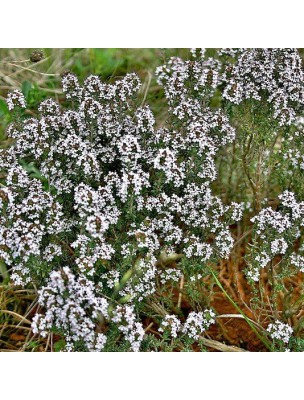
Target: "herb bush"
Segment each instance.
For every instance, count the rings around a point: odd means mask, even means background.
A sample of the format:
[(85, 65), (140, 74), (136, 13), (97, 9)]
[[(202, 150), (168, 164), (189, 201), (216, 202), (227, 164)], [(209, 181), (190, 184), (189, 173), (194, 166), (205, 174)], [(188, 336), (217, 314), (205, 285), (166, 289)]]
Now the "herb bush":
[[(174, 57), (155, 70), (158, 85), (162, 87), (167, 104), (166, 121), (156, 121), (151, 109), (138, 94), (141, 84), (137, 74), (131, 73), (112, 83), (102, 82), (98, 76), (90, 75), (81, 85), (76, 75), (68, 72), (62, 76), (62, 86), (66, 101), (59, 104), (50, 98), (41, 102), (33, 117), (27, 117), (25, 99), (21, 91), (16, 90), (8, 94), (7, 103), (13, 118), (6, 135), (14, 141), (11, 147), (1, 150), (1, 170), (6, 173), (0, 188), (0, 258), (10, 268), (11, 278), (16, 285), (37, 287), (39, 307), (32, 323), (33, 333), (47, 336), (51, 331), (64, 339), (63, 351), (188, 351), (204, 345), (204, 332), (220, 318), (211, 306), (211, 294), (215, 286), (220, 287), (269, 350), (299, 350), (303, 347), (302, 284), (301, 275), (304, 271), (303, 218), (304, 122), (303, 115), (304, 93), (304, 73), (301, 59), (296, 49), (223, 49), (216, 51), (192, 48), (187, 61)], [(224, 289), (218, 277), (218, 265), (231, 256), (236, 247), (235, 232), (236, 227), (247, 240), (244, 273), (252, 294), (251, 310), (263, 316), (263, 324), (253, 323)], [(261, 284), (262, 273), (270, 287), (269, 304), (265, 305), (265, 296)], [(298, 295), (292, 297), (290, 279), (298, 278)], [(182, 307), (181, 296), (187, 300), (188, 309)]]

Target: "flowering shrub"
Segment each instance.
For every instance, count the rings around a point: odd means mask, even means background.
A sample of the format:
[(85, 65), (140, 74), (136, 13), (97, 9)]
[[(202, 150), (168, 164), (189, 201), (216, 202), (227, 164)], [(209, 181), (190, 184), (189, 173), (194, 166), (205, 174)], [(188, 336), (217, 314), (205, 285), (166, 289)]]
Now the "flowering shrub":
[[(304, 257), (296, 244), (302, 237), (304, 203), (296, 198), (302, 194), (302, 185), (294, 191), (295, 176), (286, 173), (289, 164), (301, 176), (303, 169), (301, 147), (295, 146), (294, 139), (301, 142), (301, 122), (299, 118), (304, 102), (303, 67), (297, 51), (285, 49), (223, 49), (209, 57), (203, 49), (191, 49), (191, 59), (171, 58), (156, 70), (157, 83), (163, 88), (168, 107), (168, 117), (165, 123), (158, 124), (149, 106), (141, 103), (138, 93), (141, 83), (137, 75), (132, 73), (112, 83), (103, 83), (98, 76), (91, 75), (81, 84), (73, 73), (65, 73), (62, 78), (62, 87), (67, 103), (60, 104), (51, 99), (42, 101), (34, 117), (26, 117), (23, 110), (26, 106), (22, 92), (16, 91), (8, 95), (7, 103), (14, 116), (6, 134), (15, 141), (11, 147), (1, 150), (1, 168), (7, 176), (0, 190), (0, 256), (11, 269), (11, 279), (18, 285), (36, 284), (38, 290), (40, 307), (33, 320), (33, 332), (45, 336), (54, 331), (65, 338), (65, 350), (101, 351), (174, 349), (193, 345), (216, 320), (216, 314), (197, 288), (203, 285), (202, 278), (215, 271), (218, 262), (229, 257), (235, 245), (233, 226), (241, 226), (249, 212), (254, 211), (252, 241), (247, 256), (246, 276), (253, 286), (260, 280), (260, 272), (278, 256), (287, 268), (281, 278), (290, 274), (293, 269), (304, 272)], [(285, 340), (292, 331), (281, 329), (277, 322), (262, 333), (267, 337)], [(175, 298), (176, 291), (187, 296), (193, 310), (183, 310), (180, 301)], [(263, 207), (269, 195), (277, 195), (281, 204), (277, 210), (272, 206)], [(148, 317), (158, 324), (157, 335), (149, 333), (147, 326)], [(278, 338), (275, 333), (278, 329), (284, 333)], [(241, 169), (240, 180), (235, 173)]]

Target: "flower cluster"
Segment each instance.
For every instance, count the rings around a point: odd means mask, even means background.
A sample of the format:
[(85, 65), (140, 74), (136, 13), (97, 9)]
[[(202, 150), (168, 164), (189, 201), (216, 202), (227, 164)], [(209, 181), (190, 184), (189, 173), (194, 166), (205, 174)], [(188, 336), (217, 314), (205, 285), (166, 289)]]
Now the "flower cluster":
[(214, 95), (216, 88), (223, 86), (223, 97), (233, 103), (238, 104), (249, 99), (259, 101), (263, 99), (271, 105), (273, 112), (273, 117), (278, 120), (280, 126), (289, 125), (294, 122), (298, 111), (304, 104), (304, 86), (303, 81), (304, 75), (301, 57), (296, 49), (267, 49), (255, 48), (251, 49), (219, 49), (217, 58), (213, 57), (206, 58), (205, 49), (191, 49), (191, 53), (194, 59), (185, 61), (177, 57), (172, 57), (166, 65), (157, 68), (158, 82), (163, 85), (172, 111), (181, 121), (200, 113), (202, 100), (205, 104)]
[(273, 117), (278, 120), (280, 125), (290, 125), (295, 119), (299, 107), (303, 107), (304, 103), (304, 75), (301, 57), (296, 49), (243, 49), (239, 53), (236, 62), (226, 66), (222, 79), (225, 84), (225, 88), (223, 94), (225, 98), (233, 103), (238, 104), (247, 99), (253, 99), (259, 101), (263, 98), (273, 107)]
[(133, 351), (139, 351), (141, 343), (143, 339), (145, 332), (141, 323), (136, 322), (136, 316), (134, 312), (134, 306), (117, 306), (115, 310), (114, 315), (111, 320), (119, 325), (119, 330), (124, 334), (125, 338), (130, 344)]
[(36, 314), (32, 324), (33, 332), (46, 336), (49, 331), (55, 328), (60, 332), (64, 332), (66, 344), (65, 349), (69, 351), (73, 351), (76, 343), (79, 345), (84, 344), (89, 351), (101, 351), (104, 347), (107, 341), (107, 336), (102, 332), (107, 324), (113, 323), (117, 324), (119, 330), (125, 335), (125, 340), (129, 342), (133, 351), (138, 351), (142, 340), (144, 336), (144, 330), (141, 323), (136, 322), (136, 316), (132, 306), (117, 306), (111, 314), (109, 312), (109, 303), (102, 295), (100, 288), (96, 287), (93, 282), (89, 280), (84, 276), (76, 277), (68, 267), (63, 267), (61, 271), (54, 271), (50, 274), (50, 278), (47, 285), (42, 288), (39, 292), (38, 304), (46, 310), (45, 314)]
[(25, 98), (23, 94), (20, 90), (16, 89), (13, 91), (8, 93), (7, 100), (8, 109), (11, 111), (15, 109), (16, 107), (25, 108), (26, 108), (26, 103)]
[(214, 311), (210, 309), (206, 309), (205, 311), (201, 312), (191, 312), (188, 316), (184, 324), (174, 315), (166, 315), (163, 319), (160, 326), (159, 331), (162, 332), (166, 332), (173, 338), (177, 338), (179, 332), (183, 333), (191, 339), (198, 340), (200, 335), (205, 331), (213, 324), (215, 323), (215, 315)]
[(304, 273), (304, 256), (300, 254), (293, 253), (290, 257), (290, 260), (291, 264), (295, 266), (299, 271)]
[(160, 326), (158, 330), (160, 331), (158, 332), (168, 332), (169, 335), (173, 338), (177, 338), (178, 334), (181, 330), (182, 329), (182, 325), (179, 319), (174, 315), (166, 315), (162, 321)]
[(68, 267), (63, 267), (62, 271), (52, 271), (48, 283), (39, 292), (39, 303), (46, 311), (44, 315), (38, 314), (34, 317), (32, 325), (34, 334), (39, 332), (44, 337), (53, 327), (65, 333), (66, 349), (72, 352), (75, 343), (83, 342), (89, 351), (99, 351), (103, 349), (106, 341), (106, 336), (96, 328), (96, 321), (101, 321), (105, 318), (108, 318), (108, 301), (97, 294), (93, 283), (83, 276), (76, 277)]
[[(50, 256), (54, 257), (61, 253), (61, 245), (59, 241), (60, 236), (70, 229), (71, 222), (64, 218), (63, 205), (48, 192), (44, 190), (43, 186), (40, 180), (36, 179), (31, 179), (23, 168), (17, 164), (13, 164), (8, 171), (6, 182), (7, 186), (0, 190), (1, 201), (0, 232), (0, 255), (5, 260), (6, 264), (12, 267), (12, 278), (16, 284), (25, 284), (31, 281), (35, 275), (35, 260), (40, 259), (42, 263), (48, 260)], [(58, 243), (51, 248), (45, 240), (46, 237), (58, 237)]]
[(188, 336), (193, 339), (198, 340), (200, 335), (206, 330), (213, 324), (215, 323), (215, 313), (210, 309), (208, 309), (203, 312), (191, 312), (188, 316), (182, 330), (182, 332)]
[(267, 328), (267, 332), (269, 332), (272, 339), (274, 339), (282, 341), (287, 345), (293, 333), (293, 331), (292, 327), (278, 320), (277, 320), (273, 323), (269, 324)]
[[(288, 258), (289, 254), (292, 249), (295, 242), (301, 235), (301, 230), (304, 225), (303, 221), (304, 211), (304, 202), (297, 202), (294, 192), (284, 191), (279, 197), (283, 208), (277, 212), (270, 207), (261, 210), (260, 213), (253, 217), (251, 220), (254, 224), (253, 244), (251, 248), (250, 255), (249, 267), (247, 271), (247, 276), (254, 281), (258, 281), (260, 269), (266, 267), (277, 255)], [(290, 257), (291, 262), (301, 270), (301, 256), (294, 253)]]

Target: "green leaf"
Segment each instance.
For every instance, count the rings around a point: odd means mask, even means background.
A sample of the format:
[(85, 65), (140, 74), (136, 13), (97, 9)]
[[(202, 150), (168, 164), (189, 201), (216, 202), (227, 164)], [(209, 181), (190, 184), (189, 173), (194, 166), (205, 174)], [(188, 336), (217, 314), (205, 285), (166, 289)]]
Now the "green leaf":
[(3, 280), (3, 284), (7, 284), (9, 281), (9, 274), (6, 266), (4, 262), (0, 261), (0, 275), (2, 276)]
[(59, 352), (64, 349), (64, 348), (66, 344), (66, 342), (62, 339), (60, 339), (60, 340), (54, 343), (54, 348), (55, 352)]
[(10, 115), (6, 101), (5, 101), (1, 99), (0, 100), (0, 116), (8, 116)]
[(28, 81), (27, 80), (22, 83), (22, 91), (26, 99), (27, 101), (28, 99), (30, 90), (32, 89), (32, 84)]

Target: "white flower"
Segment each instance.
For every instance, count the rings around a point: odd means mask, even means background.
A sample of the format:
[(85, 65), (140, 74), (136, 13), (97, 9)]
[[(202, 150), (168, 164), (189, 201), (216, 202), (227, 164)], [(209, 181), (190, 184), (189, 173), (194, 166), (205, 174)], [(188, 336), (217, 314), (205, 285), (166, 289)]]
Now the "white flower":
[(191, 312), (188, 316), (182, 330), (183, 334), (184, 333), (191, 338), (198, 340), (200, 335), (206, 330), (213, 324), (215, 323), (215, 313), (210, 309), (206, 309), (205, 311), (201, 312)]
[(275, 339), (280, 340), (287, 344), (289, 341), (293, 333), (293, 331), (292, 327), (278, 320), (277, 320), (273, 323), (269, 324), (267, 328), (267, 332), (269, 332), (272, 339)]
[(16, 89), (13, 91), (8, 93), (7, 98), (7, 102), (8, 108), (10, 111), (14, 109), (16, 107), (26, 108), (26, 103), (25, 98), (23, 94), (20, 90)]
[(174, 315), (166, 315), (162, 321), (158, 330), (161, 332), (163, 332), (168, 331), (168, 332), (172, 338), (176, 338), (178, 334), (178, 333), (181, 329), (182, 326), (180, 320)]

